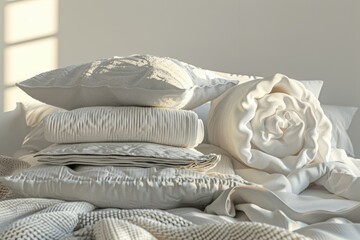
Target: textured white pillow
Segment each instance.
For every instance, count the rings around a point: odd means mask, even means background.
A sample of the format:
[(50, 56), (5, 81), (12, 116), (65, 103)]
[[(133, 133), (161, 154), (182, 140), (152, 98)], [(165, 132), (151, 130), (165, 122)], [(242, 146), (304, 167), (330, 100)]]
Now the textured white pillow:
[(329, 119), (332, 123), (332, 139), (331, 143), (333, 148), (340, 148), (345, 150), (348, 155), (354, 156), (354, 151), (352, 143), (347, 131), (349, 128), (355, 114), (358, 108), (354, 107), (343, 106), (327, 105), (322, 105), (324, 112)]
[[(25, 115), (25, 121), (27, 125), (28, 130), (26, 135), (24, 139), (20, 150), (15, 153), (15, 157), (19, 157), (28, 154), (32, 153), (37, 152), (48, 147), (54, 143), (48, 141), (45, 137), (44, 126), (44, 119), (50, 114), (59, 112), (66, 113), (67, 111), (63, 109), (55, 107), (39, 102), (34, 102), (32, 103), (18, 103), (24, 111)], [(204, 128), (205, 125), (201, 122), (198, 122), (198, 129), (196, 142), (195, 146), (199, 144), (203, 138), (205, 129)]]
[(44, 120), (45, 138), (48, 142), (59, 143), (103, 142), (149, 142), (174, 146), (192, 148), (202, 142), (204, 135), (204, 127), (202, 121), (198, 119), (197, 114), (192, 111), (163, 108), (145, 107), (87, 107), (64, 112), (55, 112), (48, 115)]
[(74, 169), (64, 166), (39, 165), (16, 173), (10, 176), (0, 178), (1, 183), (10, 188), (15, 192), (26, 197), (52, 198), (73, 201), (85, 201), (93, 204), (99, 207), (107, 208), (111, 207), (120, 208), (145, 208), (168, 209), (182, 207), (192, 207), (203, 208), (210, 204), (216, 196), (228, 188), (245, 183), (240, 177), (233, 175), (229, 175), (209, 176), (203, 173), (186, 170), (170, 168), (165, 169), (145, 168), (122, 168), (109, 166), (105, 167), (82, 166)]
[(21, 89), (34, 98), (48, 104), (66, 109), (72, 109), (90, 106), (148, 106), (191, 109), (215, 98), (232, 86), (236, 85), (238, 81), (226, 80), (214, 74), (210, 74), (203, 70), (175, 59), (145, 55), (135, 55), (127, 57), (115, 57), (107, 59), (99, 60), (84, 64), (70, 66), (43, 73), (17, 84)]

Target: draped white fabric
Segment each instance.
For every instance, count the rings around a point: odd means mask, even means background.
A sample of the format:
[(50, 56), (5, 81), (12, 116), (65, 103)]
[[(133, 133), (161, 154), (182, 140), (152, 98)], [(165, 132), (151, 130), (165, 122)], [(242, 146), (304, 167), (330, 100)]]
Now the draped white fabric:
[(325, 115), (316, 97), (300, 83), (296, 80), (292, 80), (281, 74), (277, 74), (272, 77), (247, 82), (232, 88), (212, 102), (208, 120), (209, 142), (226, 150), (237, 160), (252, 168), (263, 170), (270, 173), (288, 173), (295, 169), (301, 168), (310, 163), (319, 162), (325, 162), (329, 160), (331, 135), (331, 124)]
[(210, 142), (228, 151), (233, 157), (233, 164), (235, 173), (248, 181), (258, 185), (239, 186), (226, 190), (205, 209), (207, 213), (229, 216), (236, 216), (244, 214), (248, 220), (258, 222), (267, 223), (309, 236), (315, 239), (358, 239), (360, 231), (360, 160), (348, 157), (343, 149), (330, 149), (331, 125), (323, 112), (317, 99), (312, 96), (303, 86), (283, 75), (278, 74), (271, 78), (247, 82), (231, 89), (213, 102), (209, 116), (208, 126)]

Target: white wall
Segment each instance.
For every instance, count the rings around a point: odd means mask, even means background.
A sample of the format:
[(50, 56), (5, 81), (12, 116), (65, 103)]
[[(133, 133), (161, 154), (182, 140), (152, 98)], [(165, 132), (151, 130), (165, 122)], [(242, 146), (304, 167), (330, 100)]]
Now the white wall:
[[(184, 0), (180, 1), (172, 0), (133, 1), (115, 0), (100, 1), (78, 0), (60, 0), (58, 7), (58, 28), (54, 35), (58, 40), (57, 61), (59, 67), (117, 55), (127, 55), (137, 53), (145, 53), (173, 57), (204, 68), (235, 73), (265, 75), (281, 72), (297, 79), (321, 79), (325, 81), (321, 101), (329, 104), (350, 105), (360, 107), (359, 81), (360, 71), (360, 4), (358, 0), (305, 0), (301, 1), (289, 0), (254, 0), (250, 1), (240, 0)], [(350, 129), (350, 134), (354, 143), (357, 156), (360, 157), (360, 113), (358, 113)]]

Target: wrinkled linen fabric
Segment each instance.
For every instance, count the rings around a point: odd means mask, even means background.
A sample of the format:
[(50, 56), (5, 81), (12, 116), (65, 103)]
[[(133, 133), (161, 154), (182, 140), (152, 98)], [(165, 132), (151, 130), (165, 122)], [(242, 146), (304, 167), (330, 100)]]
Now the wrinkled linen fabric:
[[(219, 232), (221, 237), (234, 231), (240, 231), (245, 239), (259, 239), (259, 235), (251, 235), (256, 229), (265, 234), (263, 227), (267, 228), (268, 224), (283, 229), (279, 231), (298, 233), (315, 240), (332, 239), (358, 239), (360, 235), (360, 201), (350, 200), (330, 193), (317, 183), (326, 179), (330, 176), (319, 168), (313, 168), (319, 172), (313, 171), (312, 175), (305, 174), (298, 179), (304, 186), (310, 186), (299, 194), (288, 192), (286, 188), (275, 190), (266, 189), (264, 183), (250, 185), (246, 181), (242, 184), (213, 195), (213, 199), (206, 209), (208, 213), (188, 208), (181, 208), (170, 210), (170, 212), (184, 217), (188, 220), (203, 226), (204, 231), (197, 232), (198, 227), (191, 225), (191, 229), (181, 228), (180, 240), (183, 232), (190, 232), (200, 240), (204, 232)], [(151, 210), (126, 210), (108, 209), (92, 211), (93, 205), (86, 203), (78, 203), (68, 202), (65, 208), (62, 201), (55, 199), (28, 198), (22, 199), (18, 198), (0, 202), (0, 235), (8, 237), (18, 234), (25, 236), (37, 231), (39, 237), (56, 235), (56, 239), (66, 236), (71, 239), (85, 238), (91, 236), (94, 240), (94, 229), (101, 234), (108, 231), (116, 232), (120, 229), (129, 229), (127, 224), (119, 226), (110, 219), (93, 228), (93, 224), (104, 218), (113, 218), (123, 220), (124, 216), (135, 216), (136, 220), (150, 214), (151, 218), (169, 225), (171, 222), (161, 221), (163, 215)], [(274, 188), (278, 185), (286, 186), (291, 189), (291, 182), (297, 182), (289, 179), (287, 184), (284, 183), (287, 176), (279, 174), (271, 174), (257, 170), (254, 179), (261, 180), (272, 179), (270, 186), (266, 186)], [(6, 176), (28, 167), (21, 164), (13, 164), (9, 158), (0, 158), (0, 163)], [(360, 168), (360, 160), (348, 158), (350, 166)], [(81, 193), (88, 202), (90, 197), (102, 195), (85, 192)], [(334, 152), (330, 155), (332, 159), (343, 159), (342, 153)], [(105, 168), (101, 177), (108, 180), (109, 169)], [(252, 169), (236, 169), (237, 174), (249, 177), (243, 171)], [(59, 188), (60, 184), (56, 178), (48, 182)], [(86, 171), (97, 171), (92, 167), (84, 167), (78, 167)], [(9, 196), (8, 192), (0, 192), (0, 200), (5, 196)], [(345, 187), (347, 183), (338, 184), (338, 189)], [(134, 171), (140, 178), (144, 172)], [(165, 240), (176, 233), (171, 231), (171, 235), (165, 235)], [(79, 213), (79, 209), (87, 209), (84, 214)], [(360, 191), (358, 187), (351, 190), (355, 193)], [(242, 239), (236, 235), (231, 235), (233, 239)], [(214, 234), (204, 239), (214, 239)], [(72, 182), (81, 184), (87, 181), (78, 181)], [(311, 179), (320, 179), (310, 184)], [(272, 234), (268, 239), (277, 239)], [(207, 145), (205, 149), (210, 150), (211, 146)], [(34, 187), (38, 188), (40, 186), (34, 183)], [(47, 213), (40, 216), (36, 213)], [(286, 239), (286, 235), (279, 239)], [(18, 233), (19, 228), (23, 231)], [(104, 183), (107, 181), (99, 179)], [(223, 216), (213, 215), (218, 214)], [(20, 160), (10, 159), (16, 161)]]
[(250, 221), (260, 222), (270, 224), (309, 236), (313, 239), (358, 239), (360, 235), (360, 160), (348, 157), (343, 149), (330, 149), (331, 137), (331, 126), (324, 114), (318, 101), (301, 86), (284, 76), (277, 74), (272, 78), (245, 83), (231, 89), (213, 102), (209, 116), (208, 129), (210, 142), (228, 151), (232, 158), (235, 174), (255, 185), (238, 186), (226, 190), (204, 210), (208, 213), (234, 217), (242, 214)]
[(174, 146), (192, 148), (201, 143), (204, 137), (204, 127), (202, 122), (198, 117), (196, 113), (191, 111), (161, 108), (143, 107), (89, 107), (63, 112), (57, 112), (49, 114), (45, 119), (44, 124), (44, 132), (46, 140), (53, 143), (72, 143), (95, 142), (149, 142)]
[(269, 224), (306, 235), (312, 239), (346, 239), (350, 240), (359, 238), (360, 234), (360, 203), (356, 201), (352, 201), (341, 198), (337, 198), (331, 194), (316, 190), (315, 193), (308, 195), (298, 195), (287, 193), (273, 192), (264, 188), (254, 185), (248, 186), (241, 186), (226, 190), (224, 193), (204, 210), (208, 213), (234, 217), (238, 214), (245, 214), (249, 221)]
[(360, 235), (360, 160), (348, 157), (343, 149), (333, 149), (330, 154), (328, 162), (312, 163), (293, 171), (288, 174), (270, 173), (257, 169), (251, 168), (233, 159), (234, 170), (237, 175), (250, 182), (254, 185), (238, 186), (226, 190), (205, 209), (207, 213), (233, 217), (243, 213), (248, 221), (260, 222), (270, 224), (287, 229), (291, 231), (298, 232), (315, 239), (358, 239)]
[(229, 152), (235, 159), (249, 167), (262, 170), (271, 173), (281, 173), (286, 174), (295, 169), (301, 168), (310, 163), (328, 161), (331, 147), (331, 124), (325, 115), (316, 97), (300, 83), (281, 74), (277, 74), (272, 77), (246, 82), (230, 89), (212, 102), (208, 122), (209, 143), (219, 146)]

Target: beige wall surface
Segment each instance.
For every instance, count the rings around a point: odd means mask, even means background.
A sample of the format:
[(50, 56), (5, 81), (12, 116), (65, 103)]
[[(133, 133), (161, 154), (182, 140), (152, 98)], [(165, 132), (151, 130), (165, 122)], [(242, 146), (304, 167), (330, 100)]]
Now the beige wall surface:
[[(301, 1), (289, 0), (225, 0), (184, 0), (180, 1), (172, 0), (133, 1), (117, 0), (98, 1), (80, 0), (28, 0), (26, 1), (1, 1), (2, 10), (0, 31), (3, 36), (0, 45), (3, 57), (0, 61), (0, 70), (2, 74), (0, 84), (0, 107), (11, 104), (22, 97), (11, 90), (13, 82), (29, 77), (38, 72), (68, 65), (90, 61), (94, 59), (143, 53), (172, 57), (208, 69), (242, 74), (269, 75), (279, 72), (296, 79), (319, 79), (325, 81), (320, 100), (324, 103), (329, 104), (360, 106), (360, 4), (358, 0), (305, 0)], [(21, 2), (34, 3), (33, 10), (27, 12), (29, 19), (23, 29), (38, 29), (31, 31), (22, 36), (12, 30), (21, 28), (22, 22), (13, 17), (27, 7), (21, 6)], [(356, 115), (349, 132), (354, 144), (357, 157), (360, 157), (360, 112)], [(49, 13), (44, 15), (44, 10), (35, 13), (44, 2)], [(22, 71), (28, 63), (34, 64), (26, 71)], [(42, 23), (47, 23), (41, 27), (31, 27)]]

